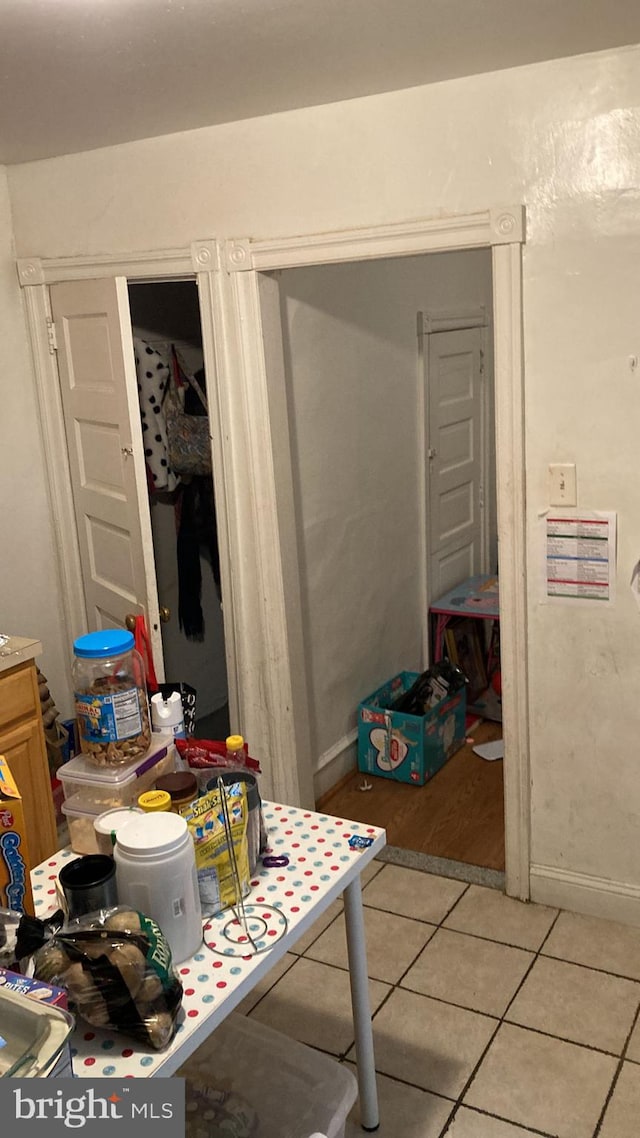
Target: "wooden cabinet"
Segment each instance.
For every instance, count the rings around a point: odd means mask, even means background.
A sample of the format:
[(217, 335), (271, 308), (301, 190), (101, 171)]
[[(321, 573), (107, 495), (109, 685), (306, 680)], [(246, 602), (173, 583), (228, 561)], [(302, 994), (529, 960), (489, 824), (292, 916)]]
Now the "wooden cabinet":
[(57, 850), (57, 835), (45, 741), (41, 716), (36, 667), (32, 659), (0, 673), (0, 753), (5, 756), (22, 797), (27, 831), (27, 839), (31, 868), (47, 858)]

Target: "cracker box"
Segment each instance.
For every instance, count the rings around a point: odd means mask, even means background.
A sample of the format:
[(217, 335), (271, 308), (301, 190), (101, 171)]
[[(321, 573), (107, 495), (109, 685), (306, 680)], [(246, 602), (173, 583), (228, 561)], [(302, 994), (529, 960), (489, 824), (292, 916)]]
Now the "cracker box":
[(30, 866), (22, 801), (17, 787), (4, 756), (0, 755), (0, 907), (22, 912), (26, 911), (32, 914), (34, 911), (30, 880)]
[(466, 691), (462, 689), (446, 697), (422, 716), (418, 716), (389, 710), (390, 705), (410, 688), (421, 673), (404, 671), (395, 676), (359, 704), (358, 745), (358, 769), (362, 772), (420, 786), (425, 784), (463, 744), (465, 739)]

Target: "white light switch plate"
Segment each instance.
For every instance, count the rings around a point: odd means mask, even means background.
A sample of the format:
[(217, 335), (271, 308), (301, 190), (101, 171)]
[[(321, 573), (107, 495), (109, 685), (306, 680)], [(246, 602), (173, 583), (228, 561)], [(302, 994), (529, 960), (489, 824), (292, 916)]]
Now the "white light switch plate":
[(576, 469), (575, 464), (550, 464), (549, 469), (549, 505), (572, 507), (577, 506)]

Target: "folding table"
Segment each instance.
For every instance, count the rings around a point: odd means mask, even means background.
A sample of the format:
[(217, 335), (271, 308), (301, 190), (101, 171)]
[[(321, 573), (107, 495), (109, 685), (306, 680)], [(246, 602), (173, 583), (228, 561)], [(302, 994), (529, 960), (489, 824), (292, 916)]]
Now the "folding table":
[[(230, 916), (228, 911), (206, 921), (203, 943), (196, 954), (177, 968), (185, 991), (176, 1036), (168, 1048), (159, 1052), (148, 1050), (122, 1034), (94, 1028), (79, 1020), (72, 1038), (73, 1073), (81, 1077), (139, 1077), (172, 1075), (257, 983), (274, 966), (338, 896), (343, 893), (362, 1127), (373, 1130), (379, 1122), (367, 970), (360, 874), (385, 845), (385, 830), (293, 807), (264, 802), (270, 854), (288, 856), (289, 864), (266, 869), (260, 863), (245, 902), (261, 930), (255, 943), (260, 953), (242, 956), (225, 942)], [(56, 882), (60, 866), (77, 854), (66, 848), (34, 869), (31, 874), (37, 916), (43, 917), (56, 908)], [(373, 839), (367, 849), (353, 848), (349, 843), (352, 837)]]

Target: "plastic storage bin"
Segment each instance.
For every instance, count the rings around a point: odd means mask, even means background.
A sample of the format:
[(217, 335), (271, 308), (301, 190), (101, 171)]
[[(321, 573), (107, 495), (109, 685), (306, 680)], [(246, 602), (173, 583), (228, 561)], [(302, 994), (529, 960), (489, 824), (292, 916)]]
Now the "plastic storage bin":
[(328, 1138), (344, 1138), (347, 1116), (357, 1097), (357, 1083), (350, 1070), (336, 1061), (251, 1019), (231, 1014), (176, 1073), (186, 1078), (186, 1138), (222, 1138), (229, 1133), (244, 1138), (255, 1135), (261, 1138), (308, 1138), (319, 1131)]
[(124, 766), (98, 769), (80, 755), (60, 767), (58, 777), (63, 786), (65, 803), (71, 810), (98, 814), (110, 809), (122, 806), (135, 805), (140, 794), (153, 787), (157, 778), (173, 770), (175, 766), (175, 752), (172, 734), (158, 734), (153, 737), (152, 744), (147, 754)]
[(146, 755), (125, 766), (98, 769), (82, 756), (78, 756), (62, 766), (57, 774), (62, 783), (65, 799), (61, 807), (69, 829), (70, 842), (74, 851), (80, 854), (99, 853), (98, 842), (93, 825), (97, 816), (113, 808), (136, 805), (139, 795), (154, 786), (157, 778), (174, 770), (175, 764), (175, 749), (172, 735), (155, 735), (151, 748)]

